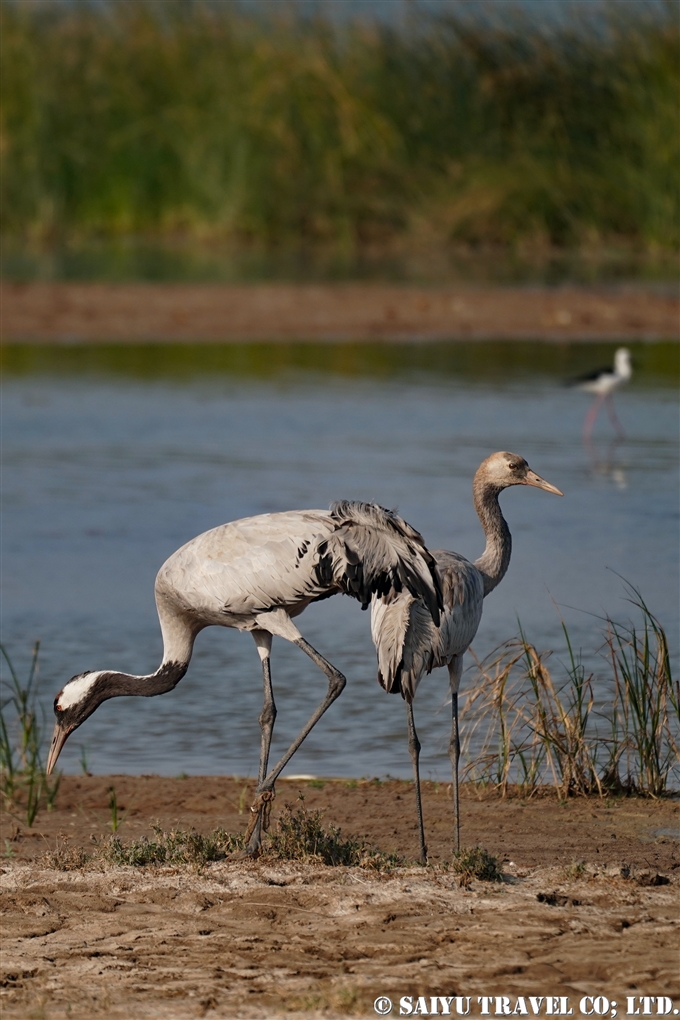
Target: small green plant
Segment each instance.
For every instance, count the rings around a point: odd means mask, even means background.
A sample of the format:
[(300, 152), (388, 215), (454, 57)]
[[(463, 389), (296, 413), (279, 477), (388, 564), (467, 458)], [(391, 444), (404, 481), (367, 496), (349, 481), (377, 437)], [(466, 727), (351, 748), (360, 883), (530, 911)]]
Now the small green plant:
[[(8, 695), (0, 698), (0, 789), (6, 809), (10, 811), (23, 810), (28, 827), (32, 826), (41, 806), (52, 809), (58, 790), (60, 777), (48, 778), (41, 754), (41, 729), (36, 702), (40, 642), (35, 642), (27, 682), (22, 684), (4, 646), (0, 644), (0, 652), (8, 669), (10, 678)], [(11, 713), (14, 719), (7, 719)]]
[(87, 776), (91, 775), (89, 768), (88, 760), (87, 755), (87, 750), (85, 745), (81, 745), (80, 750), (79, 761), (81, 769), (82, 774)]
[(313, 779), (308, 782), (308, 787), (315, 789), (324, 789), (325, 785), (326, 785), (325, 781), (318, 779)]
[(356, 839), (343, 839), (340, 828), (332, 826), (327, 830), (322, 826), (323, 811), (308, 811), (304, 803), (304, 797), (300, 793), (297, 807), (287, 803), (278, 822), (276, 831), (267, 835), (265, 853), (278, 858), (336, 866), (359, 866), (381, 870), (388, 870), (402, 863), (398, 855), (384, 853)]
[(577, 880), (583, 877), (586, 872), (586, 863), (583, 861), (572, 861), (564, 870), (565, 877), (569, 880)]
[(501, 863), (497, 858), (489, 854), (484, 848), (478, 846), (471, 848), (465, 849), (454, 852), (451, 866), (454, 873), (458, 875), (462, 885), (469, 885), (473, 879), (490, 882), (501, 882), (503, 877)]
[(116, 792), (114, 787), (109, 787), (109, 801), (110, 819), (109, 823), (112, 833), (116, 833), (122, 820), (119, 816), (117, 798)]

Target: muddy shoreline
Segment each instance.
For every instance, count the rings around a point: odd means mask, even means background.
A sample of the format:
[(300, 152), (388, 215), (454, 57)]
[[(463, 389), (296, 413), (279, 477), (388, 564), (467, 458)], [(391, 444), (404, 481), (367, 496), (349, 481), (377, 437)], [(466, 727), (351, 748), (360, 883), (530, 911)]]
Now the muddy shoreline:
[(2, 285), (2, 333), (4, 342), (55, 343), (141, 342), (338, 341), (428, 341), (441, 340), (652, 341), (678, 338), (680, 306), (675, 288), (633, 285), (617, 287), (562, 286), (558, 287), (432, 286), (369, 284), (258, 284), (246, 285), (119, 283), (22, 283), (5, 281)]
[(273, 817), (302, 793), (308, 808), (324, 810), (324, 821), (408, 860), (389, 873), (272, 860), (215, 862), (197, 870), (188, 867), (132, 868), (96, 864), (84, 870), (60, 871), (45, 867), (45, 850), (59, 846), (89, 846), (111, 834), (110, 789), (115, 788), (120, 822), (117, 834), (124, 841), (151, 834), (153, 824), (207, 832), (220, 825), (234, 832), (244, 830), (254, 783), (245, 779), (213, 777), (64, 776), (53, 812), (40, 812), (32, 828), (5, 812), (1, 836), (7, 841), (0, 877), (3, 947), (0, 1000), (5, 1018), (161, 1017), (170, 1020), (198, 1017), (325, 1017), (374, 1016), (372, 1002), (379, 995), (473, 995), (567, 995), (575, 1006), (582, 995), (666, 995), (680, 997), (677, 951), (680, 876), (679, 801), (575, 799), (561, 805), (551, 792), (529, 800), (502, 800), (466, 785), (463, 794), (463, 844), (484, 846), (503, 861), (504, 882), (461, 886), (447, 868), (451, 825), (448, 784), (425, 783), (424, 807), (432, 864), (427, 869), (407, 864), (417, 853), (412, 783), (400, 782), (289, 779), (280, 783)]

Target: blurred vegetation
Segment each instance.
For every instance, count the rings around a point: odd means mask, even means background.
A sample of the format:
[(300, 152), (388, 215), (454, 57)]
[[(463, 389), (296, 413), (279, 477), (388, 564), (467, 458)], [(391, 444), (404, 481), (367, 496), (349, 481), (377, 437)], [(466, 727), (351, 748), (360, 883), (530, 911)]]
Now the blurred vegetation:
[[(189, 378), (215, 380), (221, 378), (282, 379), (300, 374), (375, 378), (444, 383), (458, 380), (525, 384), (528, 378), (562, 382), (600, 365), (612, 365), (616, 343), (546, 343), (539, 341), (467, 341), (422, 343), (353, 342), (324, 344), (298, 342), (203, 344), (5, 344), (0, 350), (0, 368), (6, 377), (39, 375), (98, 376), (175, 381), (181, 384)], [(677, 343), (669, 342), (628, 344), (633, 356), (634, 374), (631, 386), (677, 386), (680, 381), (680, 349)]]
[(219, 237), (261, 246), (293, 244), (327, 245), (337, 250), (405, 245), (426, 248), (456, 244), (532, 247), (625, 245), (649, 252), (678, 246), (678, 30), (676, 5), (669, 0), (650, 9), (633, 4), (597, 5), (597, 18), (583, 5), (565, 21), (548, 25), (509, 4), (488, 6), (484, 18), (462, 18), (451, 12), (415, 15), (410, 30), (374, 23), (334, 24), (322, 17), (295, 19), (283, 4), (279, 18), (246, 13), (236, 5), (205, 2), (25, 3), (2, 3), (2, 225), (7, 235), (46, 239), (130, 234)]
[(428, 247), (419, 246), (405, 234), (384, 246), (341, 247), (306, 243), (263, 246), (232, 237), (149, 234), (43, 237), (5, 234), (0, 250), (0, 272), (4, 278), (20, 282), (36, 281), (177, 282), (238, 284), (254, 281), (321, 282), (352, 280), (434, 284), (461, 281), (506, 285), (613, 284), (635, 280), (666, 285), (677, 278), (678, 260), (676, 250), (661, 248), (647, 251), (633, 246), (557, 247), (439, 244)]

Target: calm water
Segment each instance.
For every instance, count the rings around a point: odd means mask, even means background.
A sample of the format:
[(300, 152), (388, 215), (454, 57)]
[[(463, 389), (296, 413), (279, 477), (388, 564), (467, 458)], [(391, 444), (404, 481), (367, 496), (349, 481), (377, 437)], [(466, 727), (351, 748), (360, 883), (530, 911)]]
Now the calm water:
[[(430, 356), (410, 353), (408, 371), (342, 371), (343, 352), (336, 348), (333, 372), (204, 370), (199, 354), (153, 354), (168, 370), (140, 371), (138, 354), (122, 355), (123, 365), (85, 372), (86, 354), (64, 357), (61, 372), (19, 359), (6, 375), (4, 391), (4, 642), (24, 676), (33, 640), (42, 640), (41, 690), (51, 731), (51, 699), (66, 679), (83, 669), (114, 668), (140, 673), (154, 670), (162, 647), (152, 596), (155, 573), (166, 557), (189, 538), (227, 520), (282, 509), (326, 506), (335, 497), (370, 499), (394, 507), (421, 530), (430, 546), (453, 548), (474, 559), (483, 549), (483, 536), (472, 506), (470, 484), (479, 461), (498, 448), (521, 453), (538, 472), (565, 491), (564, 500), (533, 489), (510, 489), (501, 500), (515, 540), (509, 574), (487, 603), (474, 648), (480, 657), (517, 632), (518, 618), (536, 645), (564, 654), (559, 614), (563, 614), (575, 643), (605, 683), (600, 613), (629, 617), (620, 575), (639, 587), (678, 648), (678, 474), (676, 390), (661, 376), (642, 371), (616, 401), (628, 438), (617, 445), (605, 418), (599, 422), (591, 450), (579, 438), (589, 397), (561, 386), (565, 350), (546, 346), (517, 362), (507, 351), (502, 373), (492, 347), (477, 346), (464, 372), (455, 368), (459, 354), (440, 349), (435, 371)], [(70, 740), (61, 759), (65, 771), (78, 771), (81, 747), (94, 773), (256, 773), (262, 677), (251, 637), (212, 627), (199, 636), (189, 673), (175, 691), (157, 699), (119, 699), (106, 703)], [(376, 683), (368, 616), (348, 599), (339, 597), (309, 609), (299, 621), (303, 634), (348, 676), (348, 686), (288, 768), (294, 773), (409, 776), (403, 701), (383, 693)], [(299, 650), (280, 641), (274, 643), (273, 674), (278, 708), (274, 753), (284, 747), (321, 698), (326, 681)], [(437, 671), (423, 683), (416, 702), (425, 776), (447, 776), (448, 716), (446, 671)], [(595, 355), (590, 348), (579, 348), (580, 367)], [(655, 364), (655, 351), (647, 348), (647, 364)], [(393, 361), (403, 364), (403, 347)]]

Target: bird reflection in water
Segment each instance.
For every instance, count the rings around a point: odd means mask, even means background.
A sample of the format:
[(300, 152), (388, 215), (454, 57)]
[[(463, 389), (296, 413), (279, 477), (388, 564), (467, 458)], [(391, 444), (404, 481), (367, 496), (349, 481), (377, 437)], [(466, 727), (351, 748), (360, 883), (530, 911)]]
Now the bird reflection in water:
[(617, 457), (617, 452), (624, 442), (623, 438), (618, 435), (608, 442), (600, 445), (593, 442), (591, 436), (584, 436), (584, 446), (587, 452), (590, 471), (591, 475), (611, 481), (618, 490), (622, 491), (628, 489), (628, 480), (626, 468)]

